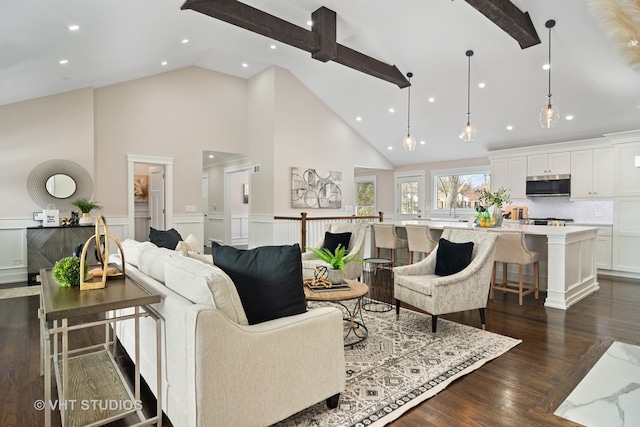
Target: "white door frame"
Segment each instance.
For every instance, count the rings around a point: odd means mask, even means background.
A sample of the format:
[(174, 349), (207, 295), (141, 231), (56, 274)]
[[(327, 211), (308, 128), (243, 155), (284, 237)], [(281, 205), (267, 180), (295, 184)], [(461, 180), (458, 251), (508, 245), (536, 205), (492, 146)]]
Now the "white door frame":
[[(411, 171), (394, 173), (394, 220), (402, 220), (415, 219), (416, 216), (423, 217), (425, 213), (425, 170), (419, 171)], [(418, 192), (419, 204), (419, 215), (412, 215), (411, 218), (402, 215), (400, 211), (400, 195), (399, 182), (404, 179), (409, 178), (413, 178), (415, 177), (418, 182), (419, 188)]]
[(134, 189), (134, 167), (135, 163), (143, 163), (153, 165), (164, 165), (165, 169), (165, 187), (166, 191), (165, 200), (165, 228), (169, 229), (173, 227), (173, 165), (174, 159), (170, 158), (150, 156), (127, 154), (128, 170), (128, 189), (127, 193), (128, 203), (128, 238), (135, 239), (135, 212)]
[[(224, 178), (224, 224), (225, 234), (224, 238), (225, 244), (231, 245), (232, 241), (232, 218), (230, 196), (231, 188), (231, 183), (230, 174), (242, 171), (247, 171), (249, 175), (249, 190), (251, 193), (251, 172), (254, 165), (248, 164), (243, 164), (241, 165), (231, 166), (223, 168)], [(251, 212), (252, 197), (250, 192), (249, 199), (249, 217)], [(248, 227), (249, 236), (251, 231), (251, 222), (249, 218)]]

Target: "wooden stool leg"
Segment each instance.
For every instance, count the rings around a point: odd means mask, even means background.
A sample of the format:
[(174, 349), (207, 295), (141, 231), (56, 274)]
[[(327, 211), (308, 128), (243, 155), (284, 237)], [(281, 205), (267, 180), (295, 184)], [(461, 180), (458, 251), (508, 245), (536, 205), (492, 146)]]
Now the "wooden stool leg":
[(410, 251), (409, 249), (408, 254), (408, 260), (409, 264), (412, 264), (413, 262), (413, 251)]
[(377, 258), (380, 258), (380, 249), (382, 248), (378, 247), (377, 248)]
[(508, 276), (507, 278), (508, 263), (504, 262), (502, 264), (503, 281), (503, 285), (506, 286), (507, 286)]
[(523, 272), (524, 266), (521, 264), (519, 264), (519, 305), (522, 306), (523, 304)]
[(394, 249), (390, 249), (391, 255), (391, 257), (392, 265), (395, 266), (395, 251)]
[(535, 262), (534, 263), (534, 278), (535, 296), (535, 300), (539, 299), (539, 262), (537, 261)]

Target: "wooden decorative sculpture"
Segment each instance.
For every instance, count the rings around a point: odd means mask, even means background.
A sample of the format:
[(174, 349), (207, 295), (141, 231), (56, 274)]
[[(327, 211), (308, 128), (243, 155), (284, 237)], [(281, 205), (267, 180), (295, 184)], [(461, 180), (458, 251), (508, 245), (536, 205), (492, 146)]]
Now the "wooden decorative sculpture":
[(308, 285), (313, 287), (322, 286), (326, 288), (333, 288), (333, 283), (327, 280), (328, 276), (328, 271), (327, 267), (323, 266), (316, 266), (314, 273), (314, 279), (308, 279), (303, 282)]
[[(81, 271), (80, 290), (100, 289), (105, 287), (107, 278), (118, 277), (123, 277), (125, 272), (125, 262), (123, 249), (118, 239), (108, 232), (107, 222), (104, 216), (100, 215), (96, 220), (95, 229), (95, 234), (88, 239), (84, 245), (80, 259), (81, 259), (80, 273)], [(109, 255), (109, 239), (112, 239), (118, 247), (119, 253), (122, 260), (122, 269), (119, 273), (116, 267), (110, 267), (108, 263)], [(101, 264), (100, 267), (93, 269), (85, 276), (85, 266), (86, 254), (93, 241), (96, 249), (98, 259)], [(104, 238), (104, 249), (101, 245)]]

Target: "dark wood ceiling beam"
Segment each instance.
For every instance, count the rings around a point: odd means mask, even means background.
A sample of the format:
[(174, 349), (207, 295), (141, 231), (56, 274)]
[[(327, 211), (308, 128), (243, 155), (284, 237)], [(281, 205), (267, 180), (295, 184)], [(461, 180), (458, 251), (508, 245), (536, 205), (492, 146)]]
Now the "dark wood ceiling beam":
[(524, 49), (541, 43), (534, 26), (528, 13), (520, 11), (515, 5), (508, 0), (464, 0), (469, 4), (484, 15), (517, 41), (522, 49)]
[(331, 60), (359, 71), (392, 83), (401, 88), (410, 86), (409, 80), (393, 65), (387, 64), (341, 45), (336, 42), (336, 13), (322, 6), (312, 14), (314, 25), (312, 32), (301, 27), (235, 0), (187, 0), (180, 9), (190, 9), (270, 38), (311, 53), (313, 58), (325, 62)]

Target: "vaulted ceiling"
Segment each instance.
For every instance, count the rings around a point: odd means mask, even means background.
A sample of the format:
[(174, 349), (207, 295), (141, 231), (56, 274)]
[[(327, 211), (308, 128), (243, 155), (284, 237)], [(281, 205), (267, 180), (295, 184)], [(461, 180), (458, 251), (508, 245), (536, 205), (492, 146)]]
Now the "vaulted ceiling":
[[(419, 144), (414, 153), (403, 152), (401, 142), (407, 127), (407, 89), (334, 62), (321, 62), (299, 49), (192, 10), (181, 10), (183, 0), (121, 0), (99, 1), (75, 0), (0, 0), (0, 105), (84, 87), (98, 87), (191, 65), (195, 65), (247, 79), (274, 65), (286, 68), (395, 165), (484, 156), (487, 150), (598, 137), (606, 133), (640, 129), (640, 71), (628, 62), (628, 58), (603, 31), (599, 15), (594, 15), (586, 0), (511, 0), (514, 7), (528, 13), (541, 43), (523, 49), (516, 40), (473, 6), (481, 0), (401, 0), (394, 2), (378, 0), (255, 0), (242, 2), (310, 31), (311, 14), (323, 6), (336, 13), (336, 42), (389, 65), (395, 65), (403, 75), (411, 71), (411, 129)], [(558, 22), (552, 30), (552, 95), (562, 117), (554, 129), (541, 129), (537, 116), (546, 101), (548, 74), (542, 67), (548, 56), (548, 31), (543, 24), (551, 18)], [(465, 52), (470, 49), (475, 52), (471, 60), (471, 119), (479, 131), (475, 141), (466, 143), (458, 138), (467, 112), (467, 59)], [(602, 0), (595, 3), (617, 3), (627, 7), (639, 3), (627, 0)], [(80, 27), (74, 32), (67, 28), (74, 23)]]

